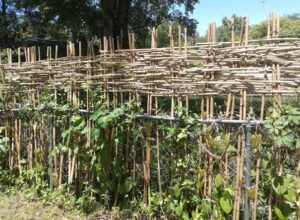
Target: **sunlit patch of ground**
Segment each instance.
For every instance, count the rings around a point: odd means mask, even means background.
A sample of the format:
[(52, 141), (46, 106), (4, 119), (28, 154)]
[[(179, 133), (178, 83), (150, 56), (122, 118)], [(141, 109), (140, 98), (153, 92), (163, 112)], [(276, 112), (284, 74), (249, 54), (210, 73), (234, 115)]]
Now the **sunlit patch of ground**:
[(79, 212), (73, 211), (66, 211), (61, 209), (54, 205), (46, 206), (42, 205), (39, 201), (27, 201), (21, 193), (16, 195), (8, 195), (0, 192), (0, 219), (3, 220), (33, 220), (37, 219), (42, 220), (40, 219), (47, 220), (58, 219), (62, 220), (69, 219), (67, 220), (83, 219), (87, 219), (86, 217), (80, 216)]

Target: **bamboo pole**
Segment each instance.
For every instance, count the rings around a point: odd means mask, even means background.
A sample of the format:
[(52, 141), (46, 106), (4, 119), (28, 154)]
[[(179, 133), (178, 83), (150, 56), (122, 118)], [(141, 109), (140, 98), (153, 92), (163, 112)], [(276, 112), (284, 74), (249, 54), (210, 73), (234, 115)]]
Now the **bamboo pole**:
[[(158, 123), (156, 123), (156, 149), (157, 165), (157, 171), (158, 181), (158, 185), (160, 196), (162, 196), (162, 189), (161, 176), (160, 159), (160, 136), (158, 127)], [(155, 110), (156, 116), (158, 113), (158, 97), (155, 97)]]
[(21, 67), (21, 55), (20, 48), (18, 48), (18, 67)]
[[(240, 196), (241, 179), (242, 177), (240, 176), (241, 172), (241, 164), (242, 159), (241, 138), (242, 137), (240, 133), (239, 132), (238, 139), (237, 156), (237, 160), (236, 165), (237, 163), (236, 174), (236, 181), (235, 196), (233, 214), (233, 220), (239, 220), (240, 198), (241, 194)], [(240, 95), (240, 110), (239, 117), (241, 121), (243, 118), (243, 98), (243, 93), (241, 90)]]
[(249, 36), (248, 37), (249, 29), (248, 31), (249, 27), (249, 18), (245, 17), (245, 46), (248, 46), (248, 38)]
[(184, 31), (184, 41), (185, 53), (185, 57), (186, 61), (188, 57), (188, 53), (187, 49), (188, 45), (187, 38), (187, 29), (185, 26)]
[(234, 17), (232, 17), (231, 22), (231, 42), (233, 48), (235, 45), (235, 21)]
[(178, 41), (179, 55), (181, 55), (181, 51), (182, 49), (181, 46), (182, 48), (181, 41), (181, 27), (179, 24), (178, 29)]

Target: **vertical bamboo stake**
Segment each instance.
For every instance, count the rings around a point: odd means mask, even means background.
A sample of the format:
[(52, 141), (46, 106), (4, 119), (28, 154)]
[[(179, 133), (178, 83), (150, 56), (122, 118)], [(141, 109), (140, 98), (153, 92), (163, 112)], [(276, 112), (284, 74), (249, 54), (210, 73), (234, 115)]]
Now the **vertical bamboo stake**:
[[(281, 80), (280, 66), (277, 62), (276, 66), (277, 80), (278, 81), (277, 86), (277, 90), (280, 91), (281, 89), (281, 85), (279, 81)], [(282, 103), (282, 95), (283, 94), (279, 93), (277, 98), (278, 102), (278, 103), (281, 107)]]
[[(173, 119), (174, 117), (175, 102), (174, 93), (174, 89), (172, 89), (171, 104), (171, 112), (170, 114)], [(179, 53), (181, 56), (181, 26), (178, 26), (178, 33), (179, 49)], [(171, 63), (170, 69), (172, 77), (173, 79), (175, 76), (173, 70), (173, 66)], [(174, 49), (173, 45), (173, 41), (170, 40), (170, 47), (172, 54), (174, 53), (173, 49)], [(172, 33), (170, 30), (170, 35), (173, 39)]]
[[(277, 68), (276, 70), (277, 65), (274, 63), (272, 65), (272, 79), (273, 81), (272, 86), (272, 90), (276, 89), (277, 87), (276, 83), (273, 82), (276, 81), (277, 77), (277, 70), (276, 72)], [(273, 108), (275, 105), (275, 101), (276, 100), (272, 99)]]
[[(147, 137), (146, 142), (146, 148), (144, 166), (144, 175), (145, 179), (144, 184), (144, 202), (148, 205), (150, 205), (150, 164), (151, 156), (150, 158), (151, 152), (151, 122), (148, 122), (146, 125), (146, 133)], [(150, 94), (148, 94), (147, 103), (147, 114), (150, 115), (151, 115), (152, 109), (151, 105), (152, 101), (152, 95)]]
[(178, 29), (178, 41), (179, 53), (181, 56), (181, 27), (179, 24)]
[(20, 48), (18, 48), (18, 67), (21, 67), (21, 57)]
[(276, 24), (275, 15), (276, 17), (275, 12), (272, 12), (272, 37), (275, 38), (276, 36), (276, 29), (275, 26)]
[(58, 47), (56, 44), (55, 49), (55, 64), (57, 67), (58, 61)]
[(185, 58), (187, 61), (187, 28), (184, 28), (184, 40), (185, 44), (184, 42), (185, 50)]
[(207, 96), (206, 98), (206, 118), (209, 118), (210, 116), (210, 100)]
[(264, 117), (264, 111), (265, 99), (265, 95), (262, 95), (261, 105), (261, 109), (260, 120), (263, 121)]
[[(57, 147), (56, 146), (56, 126), (55, 115), (54, 118), (52, 125), (53, 126), (52, 133), (52, 140), (53, 148)], [(55, 151), (54, 156), (54, 173), (56, 181), (54, 182), (58, 183), (58, 175), (57, 158), (57, 154)], [(54, 91), (54, 95), (55, 105), (57, 105), (57, 90), (55, 89)]]
[(214, 100), (213, 96), (210, 96), (210, 118), (213, 118), (214, 110)]
[[(22, 174), (21, 163), (21, 142), (20, 144), (21, 138), (21, 131), (20, 119), (16, 119), (15, 117), (14, 122), (14, 142), (16, 147), (17, 153), (17, 162), (20, 176)], [(17, 103), (16, 102), (16, 97), (14, 97), (14, 107), (16, 108)]]
[(53, 148), (53, 135), (52, 131), (53, 133), (52, 120), (53, 120), (50, 115), (49, 124), (49, 132), (48, 139), (49, 137), (48, 143), (49, 141), (48, 146), (48, 165), (49, 183), (50, 190), (53, 190), (53, 166), (52, 155), (51, 155)]
[[(237, 163), (236, 174), (236, 187), (235, 192), (236, 192), (234, 204), (233, 215), (233, 220), (239, 220), (239, 216), (240, 200), (240, 185), (241, 179), (240, 175), (241, 171), (240, 172), (241, 167), (240, 165), (242, 160), (241, 153), (242, 149), (241, 148), (241, 134), (239, 134), (238, 136), (238, 140), (237, 159)], [(240, 104), (239, 119), (241, 120), (243, 117), (243, 93), (241, 90), (240, 95)]]
[(241, 119), (245, 120), (247, 117), (247, 94), (246, 90), (243, 90), (243, 118)]
[[(82, 54), (82, 43), (80, 40), (78, 44), (79, 50), (79, 55), (78, 53), (79, 59), (80, 63), (81, 62)], [(101, 51), (101, 47), (100, 45), (100, 49)], [(101, 39), (100, 42), (101, 44)]]
[(117, 41), (117, 50), (120, 50), (120, 37), (118, 35), (116, 39)]
[(246, 17), (245, 20), (245, 46), (248, 46), (248, 39), (249, 35), (248, 37), (249, 22), (249, 18)]
[[(33, 131), (31, 123), (30, 123), (29, 127), (30, 131), (29, 130), (30, 135), (29, 142), (28, 151), (28, 155), (29, 169), (32, 169), (33, 167)], [(31, 91), (28, 94), (28, 98), (31, 104), (33, 104), (32, 93), (35, 93)], [(33, 123), (34, 125), (34, 120)]]
[(179, 94), (177, 101), (178, 99), (178, 109), (182, 109), (182, 99), (180, 95)]
[(232, 17), (231, 22), (231, 35), (232, 47), (236, 46), (235, 45), (235, 31), (234, 33), (235, 29), (235, 24), (234, 26), (235, 22), (234, 17)]
[(267, 21), (267, 40), (271, 39), (270, 38), (270, 34), (271, 30), (270, 32), (271, 26), (271, 17), (269, 14)]
[(172, 54), (173, 53), (174, 47), (174, 42), (172, 30), (172, 26), (170, 24), (169, 29), (169, 40), (170, 44), (169, 42), (170, 46), (170, 50)]
[(211, 41), (211, 22), (208, 27), (207, 36), (207, 43), (210, 43)]
[(244, 38), (245, 28), (245, 18), (243, 18), (241, 26), (240, 42), (240, 44), (238, 45), (242, 46)]
[[(162, 189), (161, 180), (161, 176), (160, 159), (160, 142), (159, 138), (160, 138), (158, 126), (158, 122), (156, 122), (156, 147), (157, 153), (156, 151), (157, 157), (157, 170), (158, 180), (158, 184), (160, 196), (162, 195)], [(155, 97), (155, 112), (157, 116), (158, 113), (158, 97)]]
[(38, 61), (41, 61), (41, 55), (40, 46), (38, 46)]
[(231, 99), (232, 93), (230, 92), (227, 99), (226, 111), (225, 116), (227, 119), (229, 117), (229, 113), (231, 105)]
[[(259, 154), (257, 159), (256, 166), (256, 173), (255, 190), (255, 195), (253, 207), (253, 211), (252, 220), (256, 220), (257, 214), (257, 206), (258, 198), (259, 180), (259, 176), (260, 178), (259, 172), (261, 160), (261, 158)], [(262, 121), (264, 117), (264, 105), (265, 103), (264, 98), (264, 94), (262, 97), (261, 105), (261, 109), (260, 120)], [(260, 147), (259, 145), (258, 151), (260, 151)]]
[(51, 64), (52, 58), (52, 46), (49, 46), (49, 61)]
[(62, 152), (60, 155), (60, 159), (59, 174), (59, 184), (57, 185), (61, 186), (62, 184), (63, 169), (64, 155)]
[(269, 191), (268, 206), (268, 220), (272, 220), (273, 219), (272, 216), (273, 216), (272, 213), (272, 207), (273, 193), (273, 189), (271, 185)]
[[(137, 184), (136, 183), (136, 160), (137, 152), (136, 145), (138, 144), (134, 143), (133, 146), (134, 150), (133, 148), (133, 166), (132, 173), (133, 185)], [(135, 187), (133, 187), (132, 193), (134, 200), (135, 198)]]

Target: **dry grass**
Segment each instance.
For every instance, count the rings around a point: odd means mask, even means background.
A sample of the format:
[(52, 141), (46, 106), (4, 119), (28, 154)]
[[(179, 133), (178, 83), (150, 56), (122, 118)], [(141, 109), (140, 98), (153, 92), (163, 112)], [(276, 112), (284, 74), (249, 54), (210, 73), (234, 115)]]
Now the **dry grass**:
[(79, 211), (74, 208), (74, 210), (65, 210), (60, 208), (56, 205), (43, 205), (37, 198), (36, 201), (28, 200), (27, 196), (22, 192), (17, 193), (9, 195), (0, 191), (0, 220), (107, 220), (124, 219), (120, 213), (103, 214), (102, 210), (98, 210), (94, 212), (89, 215), (85, 215)]
[(86, 219), (86, 217), (81, 216), (79, 212), (75, 211), (65, 211), (54, 205), (44, 206), (38, 201), (29, 201), (25, 198), (23, 194), (12, 195), (8, 195), (0, 192), (0, 219), (5, 220), (12, 220), (10, 219), (19, 220), (33, 220), (37, 219), (50, 220), (58, 219), (62, 220), (66, 219), (70, 220), (81, 219)]

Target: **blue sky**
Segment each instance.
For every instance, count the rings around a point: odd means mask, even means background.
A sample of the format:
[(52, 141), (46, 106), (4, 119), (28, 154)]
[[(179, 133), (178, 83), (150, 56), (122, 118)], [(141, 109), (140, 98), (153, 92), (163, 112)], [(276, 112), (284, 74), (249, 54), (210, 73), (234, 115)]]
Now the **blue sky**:
[(215, 21), (220, 26), (222, 17), (226, 16), (231, 17), (232, 14), (235, 14), (239, 16), (245, 16), (249, 17), (250, 25), (256, 24), (266, 19), (267, 15), (271, 12), (274, 11), (282, 16), (287, 14), (300, 13), (300, 0), (237, 0), (200, 0), (200, 3), (196, 5), (195, 9), (191, 17), (195, 19), (199, 22), (198, 27), (198, 31), (201, 35), (205, 34), (207, 29), (208, 23)]

